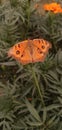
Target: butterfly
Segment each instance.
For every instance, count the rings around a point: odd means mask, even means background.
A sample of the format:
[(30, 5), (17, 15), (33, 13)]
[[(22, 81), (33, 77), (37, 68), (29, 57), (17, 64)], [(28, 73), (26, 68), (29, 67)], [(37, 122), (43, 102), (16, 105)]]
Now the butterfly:
[(8, 56), (11, 56), (17, 60), (22, 64), (24, 65), (25, 64), (37, 62), (43, 62), (44, 61), (49, 49), (51, 48), (51, 44), (47, 41), (43, 39), (32, 39), (34, 40), (27, 39), (29, 40), (25, 40), (16, 44), (12, 47), (10, 48), (8, 52)]

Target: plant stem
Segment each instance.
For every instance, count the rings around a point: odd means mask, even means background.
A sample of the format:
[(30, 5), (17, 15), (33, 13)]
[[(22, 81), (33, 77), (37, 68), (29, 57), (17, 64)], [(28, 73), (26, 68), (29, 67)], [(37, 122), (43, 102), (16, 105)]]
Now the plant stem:
[(27, 7), (26, 15), (27, 19), (26, 27), (25, 38), (27, 37), (27, 34), (29, 30), (30, 26), (30, 18), (31, 14), (30, 7), (30, 1), (28, 0)]
[(35, 84), (36, 88), (38, 91), (40, 98), (41, 98), (42, 106), (45, 107), (45, 104), (44, 104), (42, 92), (40, 88), (36, 74), (33, 67), (29, 66), (30, 70), (31, 69), (33, 77)]
[(49, 20), (50, 30), (50, 39), (52, 40), (52, 44), (54, 49), (54, 52), (57, 52), (57, 47), (55, 43), (54, 39), (52, 39), (52, 37), (54, 33), (54, 25), (53, 27), (54, 24), (55, 16), (56, 15), (50, 12), (49, 16)]

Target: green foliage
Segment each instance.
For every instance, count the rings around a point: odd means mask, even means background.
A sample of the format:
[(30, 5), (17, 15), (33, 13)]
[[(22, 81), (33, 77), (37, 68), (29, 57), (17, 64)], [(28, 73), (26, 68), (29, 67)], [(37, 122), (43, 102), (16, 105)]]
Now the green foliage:
[[(40, 1), (38, 0), (9, 0), (2, 0), (0, 3), (0, 129), (3, 130), (55, 130), (62, 130), (62, 44), (61, 46), (62, 38), (62, 14), (58, 14), (54, 15), (53, 13), (49, 12), (48, 14), (46, 11), (44, 15), (40, 14), (39, 15), (38, 9), (35, 8), (35, 3)], [(43, 63), (34, 63), (26, 65), (22, 65), (13, 59), (12, 58), (8, 59), (7, 53), (8, 49), (17, 42), (30, 38), (44, 38), (52, 43), (52, 48), (48, 55)]]

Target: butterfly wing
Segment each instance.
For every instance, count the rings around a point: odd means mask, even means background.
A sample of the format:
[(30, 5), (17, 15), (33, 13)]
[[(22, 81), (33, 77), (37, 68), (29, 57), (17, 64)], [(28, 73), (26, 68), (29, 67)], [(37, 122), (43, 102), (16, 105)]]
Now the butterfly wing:
[(28, 40), (26, 40), (22, 42), (16, 44), (11, 48), (10, 49), (8, 53), (8, 56), (12, 56), (13, 57), (17, 60), (23, 64), (31, 63), (32, 62), (32, 58), (28, 48)]
[(20, 63), (25, 64), (36, 62), (40, 62), (38, 61), (43, 62), (48, 52), (49, 48), (51, 48), (51, 44), (45, 40), (41, 39), (35, 39), (33, 40), (26, 40), (22, 42), (16, 44), (11, 48), (10, 49), (8, 53), (8, 55), (13, 57), (20, 62)]
[(33, 54), (33, 62), (40, 62), (38, 61), (43, 62), (44, 61), (49, 49), (50, 47), (51, 49), (51, 44), (47, 41), (43, 39), (34, 39), (33, 42), (34, 51)]

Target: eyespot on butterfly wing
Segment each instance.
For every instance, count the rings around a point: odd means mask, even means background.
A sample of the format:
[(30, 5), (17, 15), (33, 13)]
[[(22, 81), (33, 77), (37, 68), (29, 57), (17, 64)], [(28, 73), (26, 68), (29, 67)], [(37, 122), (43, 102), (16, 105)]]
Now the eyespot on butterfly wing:
[(8, 52), (8, 56), (10, 56), (17, 60), (22, 64), (24, 65), (29, 63), (42, 62), (44, 61), (47, 54), (50, 48), (52, 47), (50, 43), (47, 41), (43, 39), (32, 39), (34, 40), (27, 39), (29, 40), (25, 40), (16, 44), (12, 47), (10, 48)]

